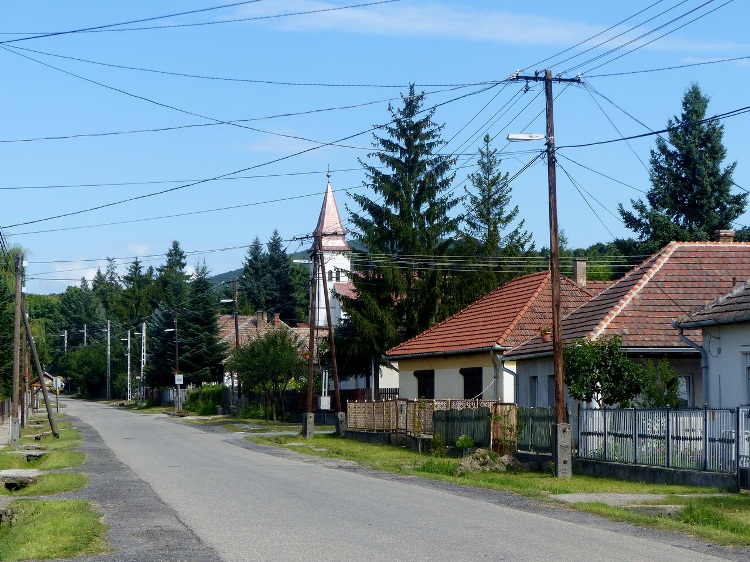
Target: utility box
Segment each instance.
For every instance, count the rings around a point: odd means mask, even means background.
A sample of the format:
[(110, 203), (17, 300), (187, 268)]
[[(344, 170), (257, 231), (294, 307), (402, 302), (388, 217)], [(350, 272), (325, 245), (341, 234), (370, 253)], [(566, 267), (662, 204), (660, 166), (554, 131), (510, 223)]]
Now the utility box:
[(319, 396), (318, 399), (318, 409), (321, 410), (330, 410), (331, 408), (331, 397), (329, 396)]

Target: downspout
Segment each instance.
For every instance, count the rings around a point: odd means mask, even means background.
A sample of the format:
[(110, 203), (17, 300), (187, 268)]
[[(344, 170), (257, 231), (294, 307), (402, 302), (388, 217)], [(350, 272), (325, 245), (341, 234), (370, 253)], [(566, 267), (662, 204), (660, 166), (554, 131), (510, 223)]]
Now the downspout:
[(675, 321), (672, 322), (673, 327), (677, 328), (679, 339), (701, 353), (701, 368), (704, 403), (709, 405), (709, 396), (708, 371), (708, 358), (706, 350), (701, 346), (689, 339), (683, 333), (683, 328), (677, 325)]
[(508, 349), (495, 343), (490, 351), (491, 358), (494, 366), (494, 400), (499, 401), (499, 374), (501, 370), (512, 375), (514, 382), (514, 402), (517, 402), (517, 377), (515, 372), (505, 367), (504, 363), (505, 363), (502, 352)]

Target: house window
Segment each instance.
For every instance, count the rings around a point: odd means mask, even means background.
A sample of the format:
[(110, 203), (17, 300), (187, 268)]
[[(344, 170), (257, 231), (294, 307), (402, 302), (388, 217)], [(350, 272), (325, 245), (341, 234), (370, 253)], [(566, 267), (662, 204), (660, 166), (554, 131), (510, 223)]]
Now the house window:
[(538, 384), (538, 376), (530, 376), (529, 379), (529, 407), (535, 407), (539, 404), (537, 402)]
[(555, 393), (555, 376), (550, 374), (547, 378), (547, 402), (546, 407), (556, 406)]
[(341, 280), (341, 273), (339, 269), (336, 269), (335, 274), (335, 278), (336, 282), (340, 282)]
[(333, 273), (330, 269), (327, 273), (328, 277), (328, 280), (330, 283), (333, 279)]
[(464, 399), (483, 399), (482, 374), (482, 367), (475, 367), (473, 368), (465, 368), (459, 369), (459, 373), (464, 377)]
[(680, 405), (683, 407), (691, 407), (692, 403), (691, 395), (692, 391), (691, 384), (691, 376), (687, 375), (679, 375), (678, 378), (678, 386), (677, 397), (680, 401)]
[(430, 369), (428, 370), (415, 370), (414, 375), (417, 379), (417, 397), (425, 399), (435, 399), (434, 384), (434, 370)]

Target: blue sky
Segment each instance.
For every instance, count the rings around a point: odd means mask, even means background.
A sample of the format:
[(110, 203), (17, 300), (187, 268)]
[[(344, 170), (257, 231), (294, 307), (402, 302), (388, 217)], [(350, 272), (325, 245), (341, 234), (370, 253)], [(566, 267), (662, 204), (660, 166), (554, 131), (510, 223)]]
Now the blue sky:
[[(488, 132), (503, 155), (502, 169), (513, 175), (544, 148), (542, 143), (506, 144), (508, 132), (544, 132), (544, 97), (541, 85), (504, 82), (516, 69), (529, 73), (547, 68), (568, 78), (583, 72), (583, 85), (555, 84), (555, 122), (557, 147), (615, 139), (664, 128), (669, 117), (679, 113), (683, 91), (695, 80), (711, 98), (710, 115), (748, 106), (748, 58), (720, 63), (714, 61), (750, 56), (744, 23), (750, 19), (750, 5), (738, 0), (699, 0), (473, 2), (405, 0), (350, 9), (363, 1), (268, 0), (93, 31), (34, 38), (30, 36), (138, 20), (222, 5), (204, 0), (174, 0), (121, 2), (40, 0), (8, 3), (0, 9), (3, 83), (0, 93), (0, 225), (9, 242), (28, 249), (28, 292), (57, 292), (92, 275), (108, 256), (117, 258), (123, 272), (134, 257), (157, 267), (174, 239), (189, 253), (190, 266), (204, 259), (213, 274), (239, 268), (255, 235), (265, 242), (277, 228), (291, 253), (309, 245), (293, 238), (308, 235), (315, 226), (330, 165), (332, 184), (345, 222), (348, 191), (364, 192), (361, 165), (372, 145), (372, 126), (388, 122), (387, 100), (397, 98), (411, 81), (427, 94), (425, 106), (439, 104), (434, 119), (444, 125), (445, 153), (459, 155), (455, 192), (462, 195), (481, 137)], [(648, 187), (648, 158), (655, 138), (578, 148), (559, 148), (558, 197), (560, 226), (574, 248), (632, 235), (617, 218), (616, 204), (643, 197)], [(539, 161), (513, 182), (513, 199), (539, 247), (548, 245), (546, 164)], [(745, 158), (748, 114), (724, 120), (728, 162), (738, 161), (734, 178), (740, 189), (750, 189), (750, 165)], [(737, 227), (750, 224), (748, 214), (739, 219)]]

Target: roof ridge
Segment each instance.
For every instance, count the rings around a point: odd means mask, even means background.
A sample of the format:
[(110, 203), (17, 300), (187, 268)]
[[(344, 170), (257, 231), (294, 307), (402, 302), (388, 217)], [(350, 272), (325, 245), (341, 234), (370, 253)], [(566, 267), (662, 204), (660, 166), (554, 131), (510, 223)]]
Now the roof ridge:
[[(586, 336), (593, 341), (600, 336), (610, 324), (647, 284), (669, 259), (680, 244), (676, 242), (670, 242), (667, 246), (643, 262), (636, 270), (646, 265), (649, 261), (654, 260), (653, 264), (640, 277), (638, 281), (610, 310), (591, 332)], [(628, 277), (628, 275), (619, 280), (616, 284)]]

